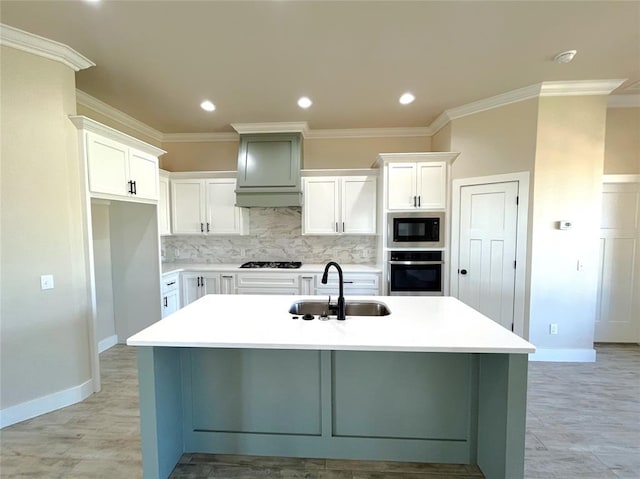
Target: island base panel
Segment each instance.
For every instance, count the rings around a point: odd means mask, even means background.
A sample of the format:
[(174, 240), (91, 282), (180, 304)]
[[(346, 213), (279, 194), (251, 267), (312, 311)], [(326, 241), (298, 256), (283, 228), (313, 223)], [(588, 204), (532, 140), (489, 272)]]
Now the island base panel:
[[(140, 377), (152, 374), (155, 380), (145, 380), (144, 396), (141, 382), (141, 411), (147, 419), (142, 423), (145, 478), (167, 478), (171, 471), (158, 456), (165, 456), (177, 462), (181, 452), (286, 456), (349, 459), (479, 464), (487, 479), (522, 479), (523, 473), (524, 429), (527, 355), (509, 354), (438, 353), (182, 348), (140, 347)], [(167, 430), (172, 439), (153, 437)], [(180, 433), (173, 431), (177, 423), (183, 428)], [(173, 394), (166, 394), (169, 387), (176, 387)], [(156, 394), (149, 393), (155, 385)]]

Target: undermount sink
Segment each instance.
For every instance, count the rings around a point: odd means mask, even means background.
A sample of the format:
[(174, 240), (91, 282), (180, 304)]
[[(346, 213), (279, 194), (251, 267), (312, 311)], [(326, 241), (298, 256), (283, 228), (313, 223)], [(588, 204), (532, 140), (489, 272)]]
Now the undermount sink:
[[(385, 316), (392, 313), (384, 303), (376, 301), (352, 301), (346, 300), (346, 316)], [(289, 309), (289, 313), (297, 315), (303, 315), (307, 314), (316, 315), (336, 315), (335, 310), (329, 310), (327, 301), (313, 300), (301, 300), (293, 303)]]

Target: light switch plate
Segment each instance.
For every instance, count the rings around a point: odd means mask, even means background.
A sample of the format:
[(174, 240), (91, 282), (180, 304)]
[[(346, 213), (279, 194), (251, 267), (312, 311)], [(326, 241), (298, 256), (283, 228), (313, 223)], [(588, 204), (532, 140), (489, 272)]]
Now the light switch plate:
[(42, 290), (53, 289), (54, 287), (54, 280), (53, 275), (49, 274), (47, 275), (41, 275), (41, 288)]

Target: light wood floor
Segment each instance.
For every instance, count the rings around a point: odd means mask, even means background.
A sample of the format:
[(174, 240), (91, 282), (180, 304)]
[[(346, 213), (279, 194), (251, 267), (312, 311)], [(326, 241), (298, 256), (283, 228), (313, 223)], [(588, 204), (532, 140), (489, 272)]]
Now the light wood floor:
[[(640, 479), (640, 346), (597, 345), (597, 363), (530, 363), (525, 472), (526, 479)], [(0, 478), (39, 478), (56, 479), (119, 478), (134, 479), (142, 477), (139, 428), (137, 382), (134, 349), (118, 345), (101, 355), (103, 390), (79, 404), (0, 430)], [(475, 466), (282, 458), (184, 454), (171, 479), (240, 478), (372, 479), (446, 479), (478, 479), (483, 476)]]

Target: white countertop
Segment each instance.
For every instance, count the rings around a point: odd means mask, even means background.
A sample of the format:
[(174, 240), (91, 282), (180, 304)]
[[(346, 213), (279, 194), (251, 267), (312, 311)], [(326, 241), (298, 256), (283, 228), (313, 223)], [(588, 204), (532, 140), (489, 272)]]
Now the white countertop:
[(381, 301), (389, 307), (391, 314), (383, 317), (347, 317), (346, 321), (337, 321), (335, 317), (327, 321), (294, 319), (287, 311), (292, 303), (303, 299), (318, 300), (323, 296), (221, 295), (207, 295), (129, 338), (127, 344), (133, 346), (157, 346), (223, 348), (349, 350), (380, 351), (511, 353), (530, 353), (536, 351), (534, 346), (453, 297), (409, 297), (393, 296), (363, 297), (347, 296), (347, 300)]
[[(295, 269), (273, 268), (240, 268), (240, 264), (236, 263), (232, 264), (198, 263), (162, 263), (162, 274), (174, 273), (183, 271), (212, 272), (222, 271), (227, 272), (231, 271), (236, 272), (261, 272), (301, 273), (303, 274), (312, 273), (322, 273), (326, 264), (303, 263), (301, 267)], [(381, 273), (381, 268), (374, 265), (358, 264), (342, 264), (340, 265), (344, 273)]]

